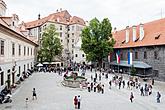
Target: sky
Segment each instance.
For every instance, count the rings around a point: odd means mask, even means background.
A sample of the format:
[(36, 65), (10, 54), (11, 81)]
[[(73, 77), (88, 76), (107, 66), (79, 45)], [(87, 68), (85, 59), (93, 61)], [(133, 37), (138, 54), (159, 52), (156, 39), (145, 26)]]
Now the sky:
[(95, 17), (101, 20), (104, 18), (109, 18), (113, 28), (116, 26), (117, 30), (123, 29), (127, 26), (137, 25), (141, 23), (144, 23), (163, 18), (165, 18), (165, 0), (3, 0), (6, 2), (7, 6), (7, 15), (11, 17), (11, 14), (15, 13), (19, 16), (20, 20), (26, 22), (38, 19), (38, 15), (40, 12), (41, 18), (46, 16), (52, 13), (56, 12), (56, 10), (62, 8), (62, 10), (68, 10), (69, 13), (73, 16), (77, 16), (82, 18), (86, 21), (89, 21)]

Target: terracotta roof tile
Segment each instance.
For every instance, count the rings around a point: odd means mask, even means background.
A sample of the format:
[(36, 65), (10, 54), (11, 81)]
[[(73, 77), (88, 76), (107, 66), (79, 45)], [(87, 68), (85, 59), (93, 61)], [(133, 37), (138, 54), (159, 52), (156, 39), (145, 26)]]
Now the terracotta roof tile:
[[(161, 19), (146, 23), (143, 25), (144, 29), (144, 37), (140, 42), (139, 37), (139, 25), (138, 25), (136, 30), (137, 34), (137, 39), (135, 43), (132, 39), (132, 27), (129, 28), (129, 41), (128, 43), (124, 42), (122, 41), (124, 41), (126, 37), (125, 36), (125, 29), (118, 31), (117, 30), (114, 34), (113, 32), (113, 37), (116, 41), (116, 43), (114, 47), (115, 48), (121, 48), (138, 47), (143, 46), (160, 45), (165, 45), (165, 18), (163, 19)], [(158, 37), (157, 39), (154, 37)]]
[[(82, 25), (86, 25), (83, 23), (85, 23), (83, 19), (78, 17), (73, 16), (75, 17), (73, 17), (69, 14), (67, 10), (65, 10), (63, 11), (51, 14), (46, 17), (42, 18), (42, 19), (29, 22), (25, 23), (25, 27), (27, 28), (31, 28), (39, 26), (43, 24), (48, 21), (53, 22), (61, 23), (64, 24), (68, 24), (69, 21), (69, 24), (73, 24), (76, 23)], [(72, 22), (70, 22), (71, 20), (72, 18)]]

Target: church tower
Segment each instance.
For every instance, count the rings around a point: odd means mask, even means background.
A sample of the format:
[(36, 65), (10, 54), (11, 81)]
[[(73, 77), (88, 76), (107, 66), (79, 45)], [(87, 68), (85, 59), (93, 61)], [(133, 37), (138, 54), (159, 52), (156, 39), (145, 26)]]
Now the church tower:
[(7, 7), (4, 1), (2, 0), (0, 0), (0, 16), (5, 16)]

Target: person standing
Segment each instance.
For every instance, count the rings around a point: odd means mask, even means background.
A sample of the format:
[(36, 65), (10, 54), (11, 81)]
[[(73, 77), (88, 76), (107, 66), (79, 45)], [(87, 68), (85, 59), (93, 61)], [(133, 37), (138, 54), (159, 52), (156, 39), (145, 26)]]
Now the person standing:
[(130, 89), (130, 81), (128, 81), (127, 84), (127, 88)]
[(101, 88), (102, 94), (104, 94), (104, 85), (102, 85)]
[(157, 92), (157, 103), (161, 103), (160, 102), (161, 95), (160, 92)]
[(92, 81), (90, 85), (91, 87), (91, 92), (93, 89), (93, 85)]
[(88, 91), (89, 93), (90, 91), (90, 86), (89, 81), (87, 85)]
[(152, 79), (151, 84), (154, 85), (154, 79)]
[(94, 83), (94, 92), (96, 92), (96, 83)]
[(125, 81), (124, 80), (122, 81), (123, 87), (124, 89), (125, 86)]
[(119, 90), (121, 87), (121, 81), (119, 79)]
[(130, 98), (131, 104), (133, 102), (133, 98), (134, 98), (133, 92), (131, 92)]
[(78, 109), (80, 109), (80, 103), (81, 105), (80, 101), (81, 103), (81, 98), (79, 94), (77, 100), (78, 98)]
[(140, 89), (141, 95), (142, 96), (144, 96), (144, 92), (143, 85)]
[(74, 99), (74, 103), (75, 109), (77, 109), (78, 101), (77, 96), (75, 96)]
[(32, 93), (34, 94), (32, 96), (34, 101), (34, 96), (36, 100), (37, 98), (37, 96), (35, 88), (34, 87)]
[(111, 79), (109, 82), (109, 89), (111, 89), (112, 83)]

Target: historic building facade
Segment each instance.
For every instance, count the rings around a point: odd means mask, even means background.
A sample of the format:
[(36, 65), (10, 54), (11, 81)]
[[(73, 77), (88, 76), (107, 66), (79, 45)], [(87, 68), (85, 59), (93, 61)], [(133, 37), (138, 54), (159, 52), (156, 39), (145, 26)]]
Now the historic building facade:
[(85, 25), (85, 21), (83, 19), (76, 16), (72, 16), (67, 12), (69, 11), (65, 10), (60, 9), (59, 12), (57, 9), (57, 12), (49, 15), (46, 17), (41, 18), (39, 14), (37, 20), (25, 23), (22, 23), (20, 27), (23, 31), (24, 28), (25, 32), (25, 36), (26, 34), (30, 36), (29, 39), (31, 39), (36, 42), (40, 45), (41, 44), (40, 42), (42, 38), (42, 33), (46, 27), (50, 25), (51, 24), (55, 25), (56, 29), (56, 30), (59, 34), (59, 37), (61, 41), (61, 45), (62, 43), (64, 50), (63, 48), (62, 59), (65, 60), (74, 62), (73, 61), (76, 55), (74, 52), (74, 48), (77, 43), (81, 37), (80, 34), (81, 34), (81, 30), (83, 29)]
[(1, 12), (0, 21), (0, 91), (6, 86), (10, 87), (10, 86), (15, 84), (22, 75), (22, 72), (27, 71), (27, 69), (31, 69), (34, 65), (35, 59), (35, 51), (37, 44), (33, 42), (24, 36), (21, 32), (18, 27), (18, 23), (19, 19), (17, 15), (16, 14), (12, 14), (14, 15), (10, 17), (6, 17), (4, 12), (6, 11), (6, 3), (1, 0), (0, 3), (1, 10), (0, 11), (3, 11)]
[[(112, 58), (110, 64), (111, 68), (117, 71), (125, 73), (129, 73), (130, 69), (130, 68), (132, 65), (136, 68), (137, 72), (137, 74), (142, 76), (144, 75), (148, 76), (146, 75), (156, 76), (158, 79), (163, 80), (165, 81), (165, 19), (159, 19), (161, 20), (157, 20), (143, 24), (141, 24), (136, 26), (128, 27), (127, 25), (126, 29), (118, 31), (115, 30), (113, 33), (113, 36), (116, 41), (116, 43), (114, 47), (114, 54), (112, 54), (113, 57), (110, 58)], [(128, 64), (128, 52), (131, 52), (132, 54), (133, 64), (131, 65)], [(121, 60), (119, 64), (116, 63), (115, 58), (116, 60), (116, 56), (115, 53), (118, 51), (120, 51), (120, 60)]]

